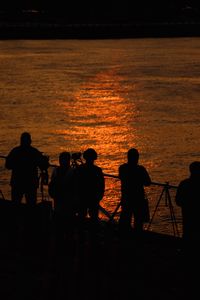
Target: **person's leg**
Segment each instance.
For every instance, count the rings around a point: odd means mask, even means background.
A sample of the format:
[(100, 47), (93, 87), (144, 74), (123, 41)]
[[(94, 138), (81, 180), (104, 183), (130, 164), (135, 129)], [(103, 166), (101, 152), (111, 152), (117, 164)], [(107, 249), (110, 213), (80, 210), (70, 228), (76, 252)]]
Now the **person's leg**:
[(77, 212), (78, 214), (77, 219), (78, 225), (77, 223), (77, 228), (80, 241), (82, 241), (83, 243), (85, 236), (84, 238), (85, 234), (85, 229), (87, 213), (87, 207), (88, 206), (84, 205), (84, 201), (81, 205), (79, 205)]
[(37, 202), (37, 188), (33, 187), (29, 188), (28, 188), (25, 193), (26, 203), (31, 206), (35, 206)]
[(16, 186), (12, 186), (11, 191), (11, 200), (16, 204), (20, 204), (22, 200), (24, 192), (22, 189)]
[(89, 227), (91, 235), (91, 238), (96, 241), (97, 236), (98, 238), (99, 228), (99, 220), (98, 216), (99, 212), (99, 203), (98, 202), (90, 204), (89, 209), (90, 223), (90, 227)]
[(27, 203), (26, 210), (25, 223), (27, 238), (27, 242), (31, 245), (35, 246), (34, 243), (34, 241), (36, 241), (38, 237), (39, 230), (39, 226), (36, 203), (37, 201), (37, 188), (33, 187), (26, 189), (25, 193), (26, 205)]
[(143, 230), (143, 216), (142, 212), (138, 209), (135, 209), (134, 214), (133, 212), (134, 222), (134, 232), (139, 235), (142, 234)]
[(139, 219), (136, 215), (134, 218), (134, 228), (135, 232), (139, 233), (143, 231), (143, 223), (140, 217)]
[(99, 203), (92, 203), (91, 205), (90, 203), (89, 210), (89, 215), (91, 219), (91, 222), (94, 223), (98, 223), (98, 219), (99, 207)]
[(119, 222), (120, 230), (130, 230), (131, 228), (132, 212), (132, 210), (130, 206), (128, 205), (122, 205), (121, 210)]
[[(24, 229), (24, 215), (23, 210), (21, 206), (21, 202), (23, 197), (23, 190), (18, 187), (14, 186), (12, 186), (11, 191), (11, 201), (13, 202), (13, 206), (14, 212), (12, 220), (13, 233), (15, 236), (16, 241), (18, 242), (18, 239), (22, 240), (21, 239), (23, 235)], [(19, 237), (20, 234), (20, 239)]]

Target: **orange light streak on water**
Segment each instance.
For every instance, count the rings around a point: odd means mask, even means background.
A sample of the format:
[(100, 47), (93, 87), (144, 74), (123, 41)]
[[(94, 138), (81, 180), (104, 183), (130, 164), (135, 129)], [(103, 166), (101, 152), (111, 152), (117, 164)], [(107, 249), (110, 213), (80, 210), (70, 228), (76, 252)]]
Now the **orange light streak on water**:
[[(113, 69), (103, 71), (80, 86), (80, 89), (75, 91), (71, 105), (65, 102), (57, 103), (63, 108), (70, 119), (70, 126), (66, 129), (61, 129), (57, 132), (61, 134), (66, 141), (71, 137), (81, 147), (77, 151), (83, 151), (88, 147), (92, 147), (96, 149), (98, 156), (97, 164), (102, 167), (104, 172), (111, 172), (117, 174), (119, 165), (126, 159), (125, 154), (129, 148), (137, 145), (138, 137), (137, 130), (132, 127), (130, 131), (130, 125), (139, 114), (134, 102), (127, 101), (127, 95), (123, 86), (123, 78), (116, 74)], [(112, 211), (120, 199), (120, 187), (119, 182), (111, 180), (106, 180), (106, 193), (104, 199), (104, 207)], [(116, 157), (111, 161), (110, 156)]]
[[(59, 103), (64, 109), (70, 120), (70, 126), (66, 129), (60, 129), (59, 133), (64, 135), (62, 136), (68, 140), (71, 136), (79, 145), (81, 152), (88, 147), (94, 147), (99, 155), (99, 160), (103, 168), (116, 172), (118, 168), (119, 158), (122, 153), (126, 152), (130, 145), (133, 146), (137, 144), (137, 133), (134, 129), (129, 130), (129, 125), (139, 113), (134, 103), (131, 104), (127, 104), (127, 100), (123, 93), (124, 89), (121, 83), (123, 79), (115, 73), (114, 69), (110, 70), (105, 70), (82, 84), (79, 89), (74, 92), (73, 99), (70, 106), (66, 102)], [(116, 164), (108, 160), (108, 156), (115, 156), (117, 160)]]

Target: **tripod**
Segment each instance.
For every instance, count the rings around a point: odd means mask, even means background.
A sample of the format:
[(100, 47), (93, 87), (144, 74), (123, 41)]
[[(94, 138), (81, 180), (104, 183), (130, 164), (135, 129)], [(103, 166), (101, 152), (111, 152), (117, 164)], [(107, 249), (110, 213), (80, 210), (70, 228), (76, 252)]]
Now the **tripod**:
[(39, 176), (40, 182), (40, 188), (42, 199), (43, 202), (45, 200), (44, 193), (44, 185), (46, 185), (47, 187), (49, 178), (48, 174), (48, 170), (42, 170), (40, 174), (40, 178)]
[(170, 195), (169, 190), (171, 186), (167, 183), (163, 185), (163, 188), (160, 195), (154, 211), (153, 213), (147, 229), (149, 229), (152, 223), (157, 210), (162, 199), (164, 197), (165, 202), (166, 206), (168, 206), (170, 211), (170, 215), (172, 223), (173, 230), (174, 236), (178, 236), (179, 238), (179, 233), (177, 224), (176, 219), (174, 212), (173, 205), (171, 200), (171, 196)]
[(2, 200), (5, 200), (5, 198), (1, 189), (0, 190), (0, 194), (2, 198)]
[(82, 153), (80, 152), (74, 152), (76, 153), (72, 153), (71, 156), (71, 166), (74, 168), (78, 167), (79, 165), (83, 164), (82, 157), (81, 159)]
[[(0, 194), (3, 200), (5, 200), (5, 198), (1, 189), (0, 190)], [(0, 155), (0, 158), (6, 159), (6, 156)]]

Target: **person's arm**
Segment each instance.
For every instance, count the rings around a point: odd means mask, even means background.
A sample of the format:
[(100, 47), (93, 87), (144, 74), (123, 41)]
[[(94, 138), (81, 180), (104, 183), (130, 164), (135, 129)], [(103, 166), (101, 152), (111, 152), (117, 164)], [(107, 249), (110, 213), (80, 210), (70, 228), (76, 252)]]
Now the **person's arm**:
[(143, 173), (143, 179), (144, 181), (143, 182), (144, 186), (150, 186), (151, 184), (151, 179), (149, 174), (145, 168), (143, 166), (143, 171), (144, 175)]
[(44, 155), (43, 156), (41, 152), (38, 152), (38, 164), (39, 168), (43, 171), (43, 170), (47, 170), (49, 167), (49, 157)]
[(183, 200), (184, 196), (184, 183), (182, 182), (180, 182), (177, 189), (175, 197), (175, 203), (178, 205), (176, 206), (180, 206), (181, 208)]
[(14, 158), (13, 160), (14, 156), (14, 150), (11, 150), (11, 151), (7, 156), (5, 160), (5, 168), (9, 170), (13, 169), (13, 162)]
[(56, 196), (56, 182), (57, 172), (57, 168), (54, 168), (51, 175), (50, 182), (48, 184), (48, 192), (50, 196), (50, 197), (54, 199)]
[(102, 171), (99, 167), (99, 174), (98, 178), (99, 182), (99, 199), (101, 200), (103, 198), (105, 190), (105, 179)]
[(124, 166), (122, 165), (120, 165), (118, 171), (118, 175), (120, 180), (123, 180), (124, 178), (124, 173), (123, 169), (124, 171)]

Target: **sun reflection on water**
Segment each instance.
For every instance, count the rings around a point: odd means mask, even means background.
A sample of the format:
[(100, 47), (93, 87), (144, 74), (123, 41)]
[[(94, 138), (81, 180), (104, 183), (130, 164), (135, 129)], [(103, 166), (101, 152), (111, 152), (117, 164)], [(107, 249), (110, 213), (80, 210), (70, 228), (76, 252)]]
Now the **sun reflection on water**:
[[(77, 150), (77, 144), (80, 150), (82, 151), (88, 147), (94, 147), (99, 154), (99, 162), (105, 170), (116, 173), (120, 159), (122, 159), (122, 153), (126, 152), (130, 145), (133, 146), (137, 144), (137, 132), (132, 125), (130, 131), (130, 125), (138, 115), (139, 113), (133, 101), (131, 103), (127, 99), (127, 95), (123, 86), (123, 77), (117, 75), (116, 71), (112, 69), (103, 71), (97, 74), (79, 87), (79, 89), (74, 92), (73, 98), (70, 102), (64, 101), (57, 103), (59, 105), (64, 109), (68, 124), (67, 128), (62, 128), (56, 131), (58, 134), (62, 134), (64, 139), (71, 140)], [(116, 163), (108, 159), (111, 156), (116, 158)]]
[[(67, 128), (60, 128), (57, 132), (71, 145), (72, 149), (83, 151), (88, 147), (92, 147), (96, 149), (98, 156), (97, 164), (102, 167), (104, 173), (117, 174), (119, 165), (125, 160), (124, 155), (130, 147), (137, 145), (138, 137), (137, 131), (132, 124), (140, 114), (134, 102), (130, 100), (125, 88), (123, 85), (124, 81), (123, 77), (119, 76), (116, 71), (113, 69), (103, 71), (97, 74), (79, 87), (74, 93), (73, 98), (70, 102), (64, 101), (57, 103), (64, 110), (67, 120)], [(120, 185), (118, 180), (106, 179), (106, 191), (105, 196), (102, 202), (104, 207), (112, 211), (115, 207), (117, 202), (120, 201)]]

